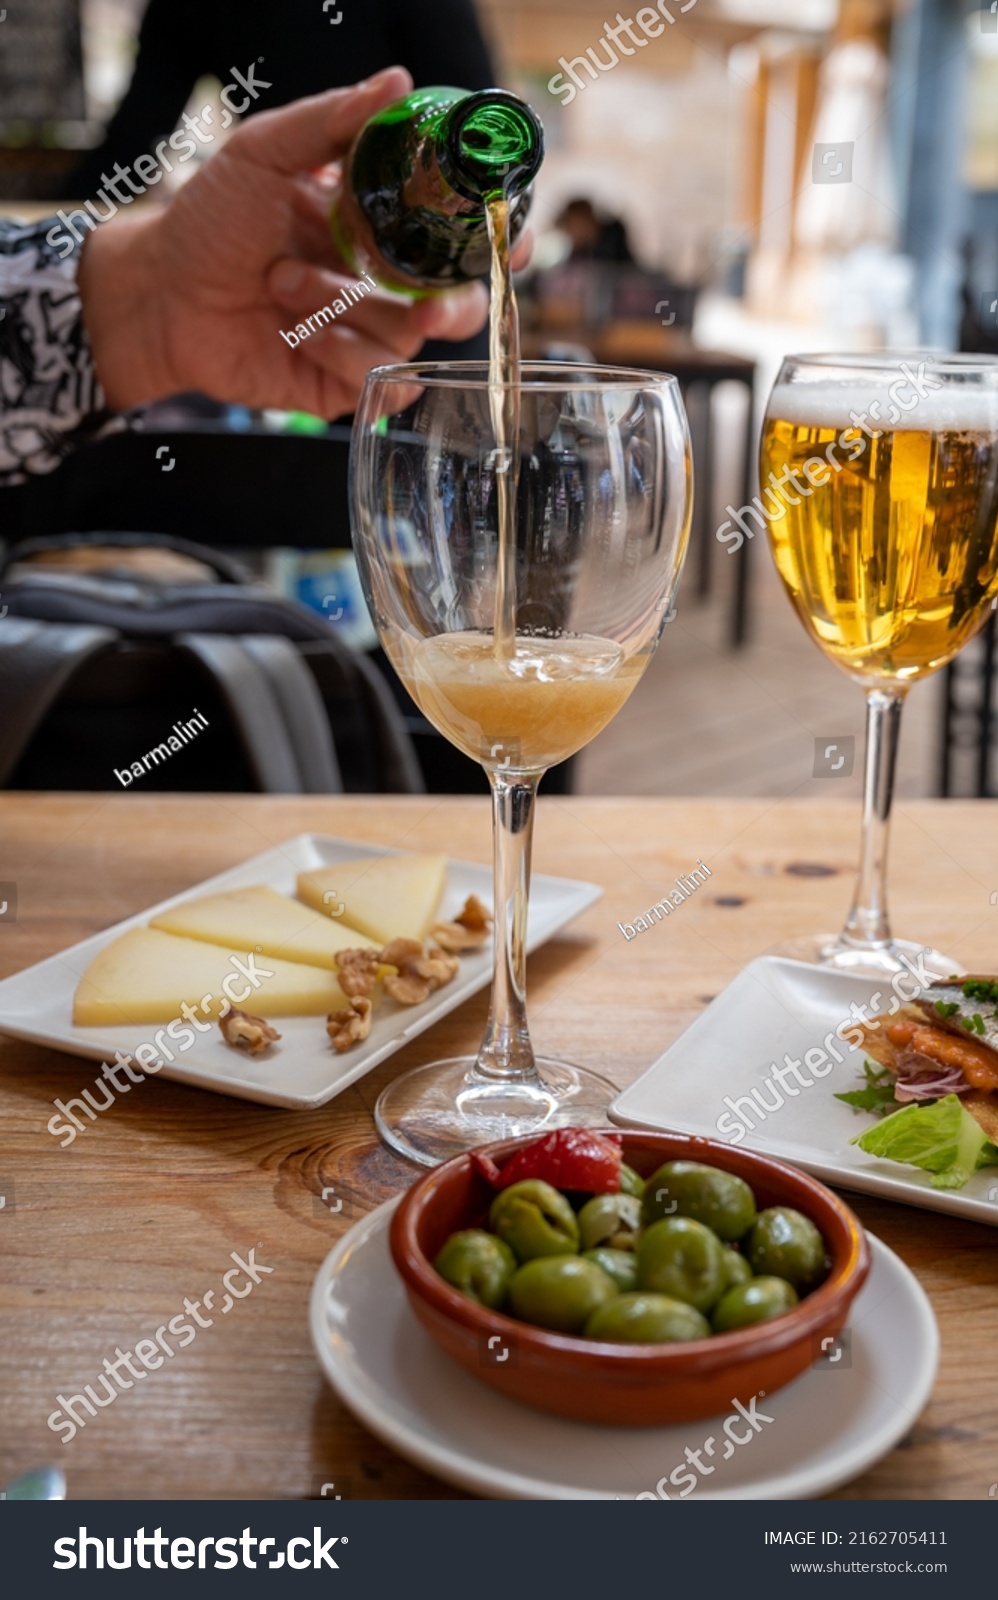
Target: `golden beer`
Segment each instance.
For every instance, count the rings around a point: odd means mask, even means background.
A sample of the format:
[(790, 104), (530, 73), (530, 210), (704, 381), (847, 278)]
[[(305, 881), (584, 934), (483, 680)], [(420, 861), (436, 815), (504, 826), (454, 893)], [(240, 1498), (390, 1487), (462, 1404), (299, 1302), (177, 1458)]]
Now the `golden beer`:
[(874, 421), (857, 427), (850, 413), (867, 414), (871, 396), (859, 388), (854, 395), (833, 386), (777, 384), (762, 434), (760, 495), (778, 571), (810, 634), (847, 673), (864, 681), (914, 681), (947, 663), (979, 628), (998, 589), (998, 437), (993, 398), (985, 393), (930, 393), (895, 427)]

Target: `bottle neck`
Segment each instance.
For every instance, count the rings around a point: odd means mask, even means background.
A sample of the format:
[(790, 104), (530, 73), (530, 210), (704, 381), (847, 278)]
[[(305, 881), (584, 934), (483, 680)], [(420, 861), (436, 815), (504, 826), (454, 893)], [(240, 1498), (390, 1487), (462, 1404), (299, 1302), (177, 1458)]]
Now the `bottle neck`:
[(544, 155), (544, 131), (536, 114), (518, 97), (504, 90), (488, 90), (466, 96), (447, 113), (441, 129), (440, 162), (451, 185), (468, 199), (486, 200), (502, 194), (511, 199), (522, 192), (536, 175)]

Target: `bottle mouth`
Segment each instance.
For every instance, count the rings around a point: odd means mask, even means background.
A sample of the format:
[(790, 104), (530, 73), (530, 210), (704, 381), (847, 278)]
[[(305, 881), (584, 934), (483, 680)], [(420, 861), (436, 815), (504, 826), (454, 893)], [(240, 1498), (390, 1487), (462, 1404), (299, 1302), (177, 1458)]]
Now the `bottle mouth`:
[(503, 90), (489, 90), (468, 96), (456, 105), (451, 115), (447, 142), (454, 169), (477, 193), (486, 195), (521, 191), (529, 183), (539, 169), (544, 153), (543, 127), (535, 113), (521, 100)]

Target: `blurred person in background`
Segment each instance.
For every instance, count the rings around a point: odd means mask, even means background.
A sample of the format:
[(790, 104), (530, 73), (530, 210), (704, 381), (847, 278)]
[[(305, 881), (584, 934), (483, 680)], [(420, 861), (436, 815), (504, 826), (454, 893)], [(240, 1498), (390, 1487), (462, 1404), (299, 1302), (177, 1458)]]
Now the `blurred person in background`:
[(626, 265), (635, 264), (624, 222), (616, 217), (600, 217), (590, 200), (578, 196), (567, 203), (556, 220), (556, 225), (568, 238), (571, 244), (570, 261), (589, 260)]
[(101, 172), (117, 161), (129, 163), (175, 129), (198, 80), (208, 75), (228, 84), (235, 68), (248, 77), (252, 65), (257, 96), (246, 98), (245, 117), (302, 98), (363, 81), (396, 61), (407, 68), (416, 87), (442, 83), (476, 90), (492, 86), (495, 75), (471, 0), (432, 0), (432, 4), (417, 5), (411, 0), (340, 0), (325, 10), (319, 0), (209, 0), (149, 0), (140, 28), (134, 73), (100, 146), (87, 152), (72, 176), (74, 197), (89, 195), (101, 186)]

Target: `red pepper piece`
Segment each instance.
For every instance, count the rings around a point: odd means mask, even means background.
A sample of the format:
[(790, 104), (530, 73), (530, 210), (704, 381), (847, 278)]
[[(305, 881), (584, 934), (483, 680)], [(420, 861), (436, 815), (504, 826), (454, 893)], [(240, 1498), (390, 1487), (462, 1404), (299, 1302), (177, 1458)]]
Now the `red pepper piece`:
[(620, 1187), (621, 1135), (569, 1128), (556, 1130), (520, 1150), (499, 1169), (491, 1159), (472, 1152), (472, 1159), (478, 1171), (496, 1188), (500, 1190), (525, 1179), (540, 1179), (559, 1189), (599, 1193), (618, 1192)]
[(498, 1187), (500, 1180), (500, 1170), (492, 1158), (484, 1155), (477, 1150), (472, 1150), (469, 1155), (473, 1167), (492, 1187)]

